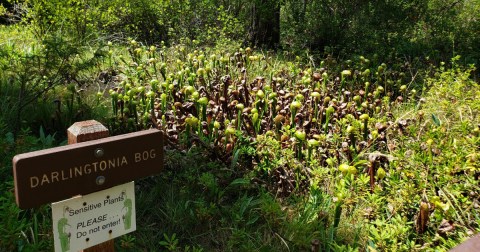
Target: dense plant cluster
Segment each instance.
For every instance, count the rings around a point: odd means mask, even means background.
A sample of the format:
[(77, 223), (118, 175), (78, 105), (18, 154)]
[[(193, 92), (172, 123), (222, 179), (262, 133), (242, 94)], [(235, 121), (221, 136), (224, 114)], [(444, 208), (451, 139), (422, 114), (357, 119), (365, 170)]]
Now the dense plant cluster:
[[(456, 154), (459, 158), (467, 160), (465, 170), (455, 171), (435, 168), (424, 174), (418, 167), (447, 166), (450, 159), (443, 156), (437, 144), (448, 142), (447, 130), (441, 121), (450, 119), (438, 111), (430, 110), (438, 106), (432, 98), (421, 98), (421, 92), (440, 92), (438, 98), (448, 94), (442, 83), (460, 81), (451, 95), (459, 95), (469, 89), (467, 97), (475, 97), (476, 85), (468, 80), (468, 75), (473, 69), (462, 72), (457, 66), (458, 58), (453, 61), (454, 70), (447, 71), (444, 62), (439, 69), (432, 68), (432, 77), (420, 85), (413, 81), (419, 73), (410, 62), (383, 63), (363, 57), (341, 62), (329, 56), (316, 65), (314, 61), (304, 61), (298, 56), (289, 61), (269, 53), (240, 48), (233, 51), (190, 49), (185, 44), (171, 48), (145, 47), (136, 41), (131, 41), (128, 55), (118, 56), (118, 78), (109, 91), (114, 117), (110, 121), (111, 130), (119, 132), (155, 127), (163, 130), (173, 148), (190, 150), (193, 146), (205, 148), (209, 156), (235, 168), (235, 177), (247, 178), (281, 199), (305, 194), (330, 200), (331, 222), (324, 223), (324, 234), (334, 240), (343, 215), (359, 215), (361, 211), (369, 222), (368, 247), (380, 249), (411, 249), (425, 244), (414, 238), (434, 228), (443, 237), (457, 227), (459, 237), (478, 228), (475, 218), (464, 215), (458, 224), (455, 216), (462, 216), (461, 209), (477, 204), (476, 194), (467, 194), (479, 186), (474, 180), (478, 174), (473, 164), (478, 146), (478, 126), (468, 122), (476, 122), (475, 115), (464, 123), (461, 129), (449, 129), (457, 141), (465, 142), (464, 149)], [(442, 188), (437, 190), (419, 181), (430, 180), (445, 172), (452, 174), (432, 183)], [(447, 194), (449, 190), (467, 193), (461, 203)], [(464, 187), (451, 189), (451, 180), (465, 179)], [(479, 105), (461, 101), (463, 113)], [(403, 187), (405, 182), (413, 178), (420, 183), (415, 187)], [(393, 219), (385, 222), (382, 211), (389, 211)], [(393, 200), (396, 193), (401, 193), (405, 201), (399, 202)], [(471, 177), (456, 177), (458, 172), (471, 174)], [(464, 131), (465, 139), (458, 137), (459, 131)], [(354, 241), (355, 247), (368, 241)], [(411, 240), (408, 244), (398, 245), (402, 240)], [(387, 241), (394, 238), (398, 241), (393, 244)], [(428, 217), (433, 209), (435, 218)], [(407, 155), (412, 158), (410, 162), (404, 159)], [(455, 100), (459, 97), (441, 100)]]
[[(346, 151), (349, 163), (355, 160), (358, 153), (373, 146), (386, 128), (387, 118), (392, 117), (391, 110), (392, 106), (414, 99), (417, 91), (407, 87), (411, 82), (411, 76), (405, 76), (410, 65), (397, 63), (389, 68), (386, 63), (379, 64), (363, 57), (340, 65), (344, 70), (340, 72), (334, 58), (327, 58), (317, 67), (311, 64), (304, 65), (297, 61), (280, 64), (268, 54), (254, 52), (249, 48), (228, 52), (186, 51), (182, 44), (173, 50), (141, 47), (136, 41), (132, 41), (128, 58), (124, 58), (123, 79), (117, 86), (109, 91), (112, 102), (115, 119), (113, 126), (133, 130), (154, 126), (163, 129), (173, 142), (190, 146), (188, 134), (195, 134), (203, 141), (230, 152), (235, 148), (235, 142), (242, 138), (252, 141), (262, 135), (269, 135), (280, 141), (282, 145), (292, 147), (301, 160), (314, 159), (311, 154), (323, 156), (320, 164), (324, 164), (331, 154), (317, 152), (321, 149), (328, 152), (331, 148), (327, 143), (346, 143)], [(376, 131), (369, 129), (378, 122)], [(333, 135), (344, 135), (334, 140)], [(309, 155), (304, 154), (308, 149)], [(334, 156), (339, 159), (338, 153)]]

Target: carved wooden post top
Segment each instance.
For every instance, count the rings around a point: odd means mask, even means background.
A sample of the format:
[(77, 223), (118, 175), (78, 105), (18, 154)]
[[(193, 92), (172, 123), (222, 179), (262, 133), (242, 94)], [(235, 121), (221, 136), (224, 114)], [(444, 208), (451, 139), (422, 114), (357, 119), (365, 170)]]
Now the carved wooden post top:
[(87, 120), (89, 121), (75, 122), (72, 126), (68, 128), (67, 132), (68, 136), (68, 144), (72, 144), (77, 143), (103, 138), (109, 136), (109, 132), (107, 128), (96, 120)]

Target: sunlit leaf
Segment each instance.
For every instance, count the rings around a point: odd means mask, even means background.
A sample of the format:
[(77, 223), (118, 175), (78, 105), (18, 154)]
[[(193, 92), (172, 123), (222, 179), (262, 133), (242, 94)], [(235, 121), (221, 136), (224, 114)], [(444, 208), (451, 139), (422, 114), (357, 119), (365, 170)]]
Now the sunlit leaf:
[(432, 119), (436, 126), (440, 126), (441, 124), (440, 120), (439, 119), (436, 115), (432, 113), (431, 118), (432, 116)]

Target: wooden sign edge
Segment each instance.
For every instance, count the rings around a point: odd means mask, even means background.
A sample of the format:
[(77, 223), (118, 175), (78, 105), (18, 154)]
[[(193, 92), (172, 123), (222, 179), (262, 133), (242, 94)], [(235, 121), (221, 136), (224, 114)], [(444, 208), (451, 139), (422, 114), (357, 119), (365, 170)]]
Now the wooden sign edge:
[(474, 251), (479, 251), (480, 249), (480, 233), (478, 233), (473, 236), (469, 238), (465, 241), (463, 243), (459, 244), (455, 247), (448, 251), (451, 252), (455, 252)]
[[(14, 165), (23, 159), (29, 158), (35, 156), (44, 155), (58, 152), (62, 152), (74, 149), (85, 147), (90, 147), (96, 145), (100, 143), (108, 143), (117, 141), (131, 138), (141, 136), (152, 134), (159, 133), (163, 135), (163, 132), (157, 129), (149, 129), (147, 130), (141, 131), (124, 134), (115, 136), (107, 137), (95, 140), (67, 145), (35, 151), (19, 154), (15, 155), (12, 160), (12, 162)], [(162, 140), (163, 143), (163, 137)]]

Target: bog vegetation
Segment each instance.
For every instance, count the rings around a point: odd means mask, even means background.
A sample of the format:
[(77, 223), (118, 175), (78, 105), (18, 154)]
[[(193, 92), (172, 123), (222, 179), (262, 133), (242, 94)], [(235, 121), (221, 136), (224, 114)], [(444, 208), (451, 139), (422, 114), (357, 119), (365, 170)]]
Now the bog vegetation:
[(480, 5), (479, 1), (373, 1), (224, 1), (214, 0), (192, 1), (116, 1), (69, 0), (65, 1), (19, 0), (1, 4), (0, 49), (0, 144), (1, 148), (0, 193), (0, 251), (51, 251), (53, 238), (49, 206), (26, 210), (17, 209), (14, 198), (11, 159), (15, 154), (65, 144), (65, 130), (76, 121), (95, 119), (107, 126), (114, 135), (151, 128), (164, 130), (166, 138), (165, 172), (157, 176), (137, 181), (137, 231), (115, 240), (118, 251), (442, 251), (450, 249), (480, 230), (479, 202), (480, 150), (480, 90), (478, 84)]

